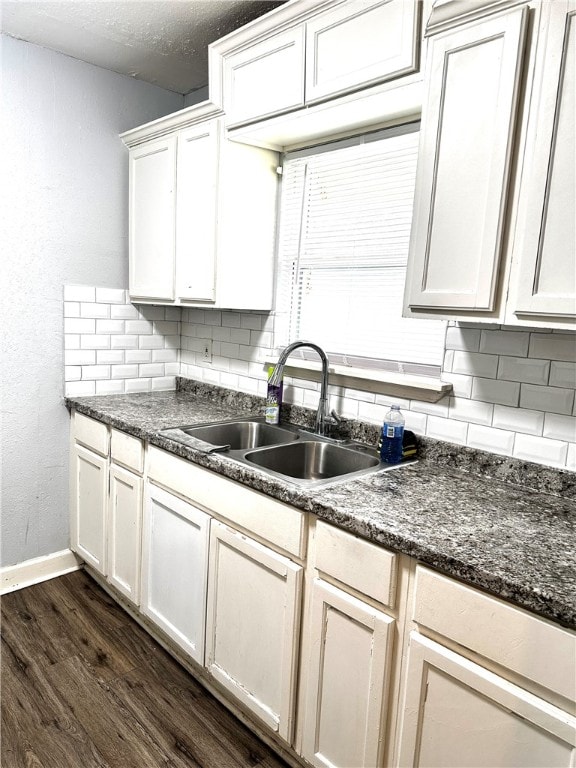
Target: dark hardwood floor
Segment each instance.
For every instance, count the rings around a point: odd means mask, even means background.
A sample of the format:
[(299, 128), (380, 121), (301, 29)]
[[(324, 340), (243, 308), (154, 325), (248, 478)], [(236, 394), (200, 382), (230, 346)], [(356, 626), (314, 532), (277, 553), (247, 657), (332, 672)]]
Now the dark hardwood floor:
[(113, 601), (92, 579), (81, 570), (2, 597), (2, 622), (1, 693), (2, 703), (1, 768), (201, 768), (234, 768), (256, 766), (263, 768), (287, 768), (286, 764), (252, 734), (187, 673), (132, 620)]

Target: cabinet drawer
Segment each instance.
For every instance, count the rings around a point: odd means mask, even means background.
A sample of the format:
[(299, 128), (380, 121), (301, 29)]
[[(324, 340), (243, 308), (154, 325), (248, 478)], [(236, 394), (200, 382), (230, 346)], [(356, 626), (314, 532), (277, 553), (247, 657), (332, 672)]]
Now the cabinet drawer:
[(316, 550), (315, 565), (317, 569), (389, 607), (394, 606), (397, 565), (397, 556), (378, 546), (332, 526), (319, 521), (316, 527)]
[(136, 438), (115, 429), (111, 429), (111, 456), (113, 461), (141, 474), (144, 468), (144, 450), (142, 441)]
[(569, 630), (556, 626), (525, 611), (422, 567), (417, 567), (413, 618), (417, 623), (446, 637), (480, 655), (572, 701), (576, 696), (576, 635)]
[(151, 479), (180, 494), (213, 513), (251, 532), (291, 554), (303, 558), (305, 535), (305, 514), (298, 510), (239, 484), (154, 447), (150, 447), (148, 472)]
[(106, 425), (100, 422), (75, 412), (74, 421), (74, 437), (77, 442), (91, 449), (95, 452), (103, 456), (108, 456), (109, 445), (108, 438), (108, 429)]

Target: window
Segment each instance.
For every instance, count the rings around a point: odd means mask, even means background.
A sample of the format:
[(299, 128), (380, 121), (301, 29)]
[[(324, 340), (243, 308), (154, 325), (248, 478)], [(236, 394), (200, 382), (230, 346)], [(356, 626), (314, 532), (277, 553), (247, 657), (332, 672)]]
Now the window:
[(279, 288), (278, 305), (280, 322), (276, 342), (279, 347), (300, 338), (316, 342), (326, 350), (332, 362), (358, 367), (426, 374), (439, 374), (444, 349), (445, 322), (402, 318), (402, 303), (411, 224), (418, 142), (418, 124), (414, 123), (308, 150), (289, 153), (284, 156), (279, 239)]

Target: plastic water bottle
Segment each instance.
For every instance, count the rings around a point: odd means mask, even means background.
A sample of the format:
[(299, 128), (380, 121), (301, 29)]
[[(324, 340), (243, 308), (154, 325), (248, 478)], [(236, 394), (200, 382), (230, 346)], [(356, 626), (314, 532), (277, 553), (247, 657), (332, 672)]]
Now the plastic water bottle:
[(380, 454), (382, 461), (392, 464), (397, 464), (402, 460), (403, 454), (403, 437), (405, 421), (398, 405), (392, 405), (390, 410), (385, 416), (382, 428)]

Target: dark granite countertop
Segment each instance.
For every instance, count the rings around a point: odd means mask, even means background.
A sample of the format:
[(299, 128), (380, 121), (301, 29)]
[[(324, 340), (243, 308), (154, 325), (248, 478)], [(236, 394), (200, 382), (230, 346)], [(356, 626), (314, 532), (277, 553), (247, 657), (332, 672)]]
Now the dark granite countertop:
[[(238, 414), (261, 413), (262, 399), (192, 382), (180, 382), (181, 391), (71, 398), (66, 399), (67, 406), (278, 499), (382, 545), (415, 558), (447, 574), (568, 627), (576, 629), (576, 570), (575, 543), (576, 521), (576, 474), (422, 439), (422, 460), (412, 466), (308, 491), (240, 464), (224, 454), (206, 454), (167, 439), (158, 432), (165, 428), (229, 418)], [(377, 434), (364, 426), (368, 437)]]

